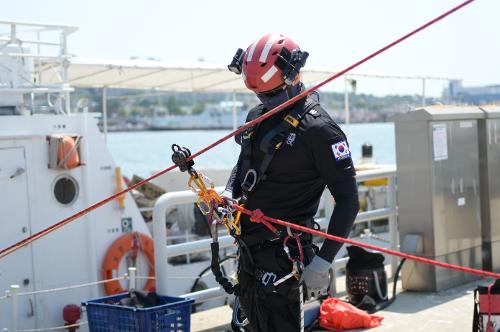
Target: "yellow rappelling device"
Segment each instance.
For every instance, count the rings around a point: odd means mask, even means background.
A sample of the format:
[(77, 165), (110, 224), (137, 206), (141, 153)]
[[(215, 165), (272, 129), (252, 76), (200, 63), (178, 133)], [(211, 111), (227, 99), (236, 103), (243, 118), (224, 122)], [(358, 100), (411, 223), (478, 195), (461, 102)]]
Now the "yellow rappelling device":
[(233, 236), (237, 236), (241, 234), (241, 230), (239, 224), (241, 213), (233, 208), (231, 203), (229, 203), (214, 190), (215, 186), (212, 180), (200, 172), (197, 172), (193, 167), (195, 161), (189, 159), (191, 153), (189, 149), (173, 143), (172, 148), (173, 153), (172, 160), (179, 168), (183, 172), (187, 171), (190, 175), (188, 182), (188, 186), (198, 197), (196, 204), (202, 213), (208, 217), (211, 224), (219, 223), (225, 226), (229, 234)]

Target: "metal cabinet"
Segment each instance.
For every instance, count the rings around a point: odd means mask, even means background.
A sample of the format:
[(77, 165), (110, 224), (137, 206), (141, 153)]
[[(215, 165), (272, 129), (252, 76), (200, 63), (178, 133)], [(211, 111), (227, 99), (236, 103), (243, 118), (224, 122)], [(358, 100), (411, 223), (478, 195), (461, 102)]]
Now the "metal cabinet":
[(493, 271), (500, 272), (500, 106), (484, 106), (480, 108), (485, 114), (485, 118), (479, 122), (479, 134), (480, 172), (482, 232), (483, 248), (483, 267), (488, 270)]
[[(481, 268), (481, 230), (479, 182), (478, 120), (484, 116), (478, 108), (446, 106), (433, 106), (395, 116), (397, 167), (400, 238), (404, 241), (406, 234), (420, 234), (423, 240), (423, 251), (421, 255), (438, 260), (469, 267)], [(436, 291), (457, 285), (475, 278), (469, 275), (410, 261), (406, 261), (402, 271), (403, 288), (413, 290)]]

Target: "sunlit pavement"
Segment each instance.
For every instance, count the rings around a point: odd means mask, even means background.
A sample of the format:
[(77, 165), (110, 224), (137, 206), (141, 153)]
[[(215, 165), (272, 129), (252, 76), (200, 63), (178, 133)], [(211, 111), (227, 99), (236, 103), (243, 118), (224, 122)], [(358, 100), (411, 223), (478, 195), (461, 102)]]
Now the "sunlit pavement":
[[(375, 332), (390, 331), (406, 332), (413, 331), (424, 331), (428, 332), (435, 331), (470, 331), (472, 326), (473, 298), (473, 291), (478, 284), (488, 284), (491, 280), (483, 279), (460, 286), (436, 293), (408, 292), (403, 292), (400, 288), (395, 302), (389, 307), (376, 314), (385, 317), (381, 326), (370, 330)], [(228, 331), (232, 312), (228, 305), (199, 313), (193, 314), (191, 319), (192, 331)], [(369, 331), (367, 330), (349, 330), (353, 331)], [(342, 283), (339, 277), (338, 284)], [(338, 295), (342, 296), (342, 290)], [(388, 288), (392, 290), (392, 285)]]

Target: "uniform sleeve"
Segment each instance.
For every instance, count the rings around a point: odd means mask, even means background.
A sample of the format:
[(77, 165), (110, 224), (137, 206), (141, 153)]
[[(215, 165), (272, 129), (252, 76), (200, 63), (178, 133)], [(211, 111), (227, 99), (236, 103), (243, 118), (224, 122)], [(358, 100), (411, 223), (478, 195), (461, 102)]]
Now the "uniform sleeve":
[[(359, 209), (359, 203), (357, 185), (355, 178), (355, 171), (350, 152), (346, 136), (336, 124), (332, 121), (326, 121), (322, 120), (322, 125), (314, 130), (310, 138), (314, 144), (310, 144), (312, 151), (315, 164), (323, 180), (333, 196), (335, 203), (334, 210), (330, 219), (327, 232), (330, 234), (346, 238), (349, 234)], [(318, 254), (322, 258), (330, 262), (332, 262), (343, 243), (330, 240), (325, 240)]]

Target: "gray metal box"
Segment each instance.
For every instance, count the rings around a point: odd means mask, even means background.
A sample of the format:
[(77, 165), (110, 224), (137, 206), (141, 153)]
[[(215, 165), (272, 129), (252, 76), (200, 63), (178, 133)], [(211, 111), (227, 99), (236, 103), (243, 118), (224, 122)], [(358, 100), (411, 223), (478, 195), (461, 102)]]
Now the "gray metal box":
[[(479, 184), (478, 122), (484, 115), (478, 108), (446, 106), (432, 106), (392, 117), (395, 123), (400, 238), (404, 241), (405, 234), (421, 234), (423, 238), (423, 256), (442, 261), (469, 267), (481, 268), (481, 232)], [(403, 288), (411, 290), (436, 291), (454, 286), (473, 279), (473, 276), (407, 260), (402, 271)]]
[(482, 106), (481, 109), (485, 114), (485, 118), (479, 121), (479, 134), (480, 172), (482, 235), (483, 245), (483, 267), (488, 270), (493, 271), (500, 272), (500, 106)]

